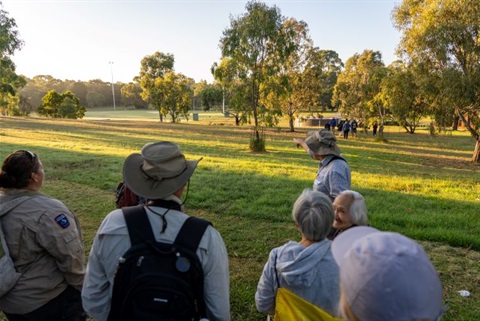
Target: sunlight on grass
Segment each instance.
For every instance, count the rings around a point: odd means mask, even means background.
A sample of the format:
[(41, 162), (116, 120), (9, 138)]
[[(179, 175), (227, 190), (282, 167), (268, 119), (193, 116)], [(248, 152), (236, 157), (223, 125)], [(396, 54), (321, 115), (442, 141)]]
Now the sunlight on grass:
[[(146, 122), (144, 112), (120, 111), (115, 114), (106, 110), (102, 121), (101, 111), (96, 114), (97, 119), (69, 120), (0, 117), (0, 155), (5, 156), (15, 149), (28, 149), (38, 153), (45, 165), (46, 181), (42, 191), (64, 201), (80, 218), (87, 251), (104, 216), (114, 208), (114, 191), (122, 176), (123, 163), (126, 156), (139, 151), (146, 142), (166, 140), (177, 142), (188, 159), (203, 158), (190, 182), (190, 191), (186, 205), (187, 212), (210, 220), (223, 236), (230, 255), (232, 317), (236, 320), (261, 320), (265, 317), (255, 310), (253, 296), (261, 271), (271, 249), (289, 240), (299, 238), (291, 218), (291, 206), (303, 189), (312, 186), (318, 164), (292, 142), (293, 137), (305, 137), (307, 131), (314, 128), (300, 128), (292, 134), (285, 128), (265, 130), (266, 153), (251, 153), (248, 149), (251, 126), (235, 127), (231, 121), (219, 115), (200, 114), (200, 121), (176, 124), (158, 122), (158, 115), (150, 113)], [(363, 194), (367, 202), (370, 224), (376, 228), (400, 232), (422, 242), (433, 259), (444, 283), (445, 299), (451, 302), (451, 309), (442, 321), (471, 320), (480, 314), (480, 297), (474, 296), (466, 300), (458, 296), (457, 290), (464, 288), (474, 293), (480, 293), (478, 258), (480, 247), (480, 167), (469, 164), (473, 148), (472, 139), (464, 131), (432, 138), (423, 132), (414, 135), (406, 134), (398, 127), (387, 127), (385, 143), (376, 142), (371, 135), (361, 134), (355, 139), (338, 138), (338, 143), (352, 170), (352, 188)], [(112, 115), (121, 116), (130, 120), (120, 120)]]

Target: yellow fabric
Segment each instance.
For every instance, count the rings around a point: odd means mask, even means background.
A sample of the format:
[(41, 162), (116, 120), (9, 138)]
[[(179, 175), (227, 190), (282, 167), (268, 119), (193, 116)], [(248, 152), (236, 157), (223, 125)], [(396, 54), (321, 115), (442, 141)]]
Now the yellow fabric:
[(335, 318), (323, 310), (284, 288), (279, 288), (277, 292), (276, 301), (276, 306), (274, 318), (274, 321), (341, 321), (342, 319)]

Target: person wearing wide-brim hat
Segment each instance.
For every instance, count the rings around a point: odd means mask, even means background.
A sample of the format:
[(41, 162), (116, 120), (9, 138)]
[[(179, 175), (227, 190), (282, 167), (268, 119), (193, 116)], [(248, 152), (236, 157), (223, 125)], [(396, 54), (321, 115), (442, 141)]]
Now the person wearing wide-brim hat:
[[(127, 186), (137, 195), (149, 200), (144, 207), (151, 225), (154, 230), (155, 239), (160, 242), (173, 243), (181, 227), (188, 217), (183, 208), (186, 199), (182, 202), (183, 193), (200, 160), (187, 160), (177, 145), (171, 142), (162, 141), (147, 144), (142, 148), (141, 152), (132, 154), (126, 158), (123, 168), (123, 178)], [(123, 214), (121, 209), (116, 209), (106, 216), (96, 234), (89, 258), (87, 271), (82, 292), (83, 305), (88, 314), (96, 320), (107, 320), (109, 312), (111, 299), (111, 289), (119, 257), (127, 251), (131, 244), (128, 231)], [(230, 320), (229, 289), (229, 268), (227, 251), (221, 235), (210, 225), (206, 230), (201, 240), (196, 253), (202, 265), (204, 276), (204, 295), (208, 320)]]
[(313, 185), (313, 189), (327, 194), (330, 198), (333, 201), (338, 194), (343, 191), (351, 189), (351, 175), (349, 166), (346, 161), (341, 155), (341, 151), (337, 144), (336, 139), (333, 133), (325, 129), (313, 131), (308, 132), (305, 140), (303, 139), (293, 138), (297, 146), (302, 146), (312, 158), (320, 161), (316, 177)]
[(187, 183), (194, 172), (198, 163), (202, 159), (191, 161), (187, 161), (176, 144), (169, 142), (159, 142), (157, 143), (149, 143), (142, 148), (141, 153), (134, 153), (127, 157), (124, 163), (123, 172), (124, 181), (129, 188), (136, 194), (150, 200), (155, 200), (164, 198), (174, 194), (178, 194)]

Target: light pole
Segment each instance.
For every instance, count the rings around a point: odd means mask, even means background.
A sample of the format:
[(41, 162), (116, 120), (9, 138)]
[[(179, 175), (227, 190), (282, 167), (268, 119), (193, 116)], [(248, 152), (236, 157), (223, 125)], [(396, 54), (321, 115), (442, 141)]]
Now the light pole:
[(114, 111), (116, 111), (115, 94), (114, 90), (113, 73), (113, 63), (115, 62), (109, 61), (109, 63), (111, 67), (111, 81), (112, 91), (113, 103)]

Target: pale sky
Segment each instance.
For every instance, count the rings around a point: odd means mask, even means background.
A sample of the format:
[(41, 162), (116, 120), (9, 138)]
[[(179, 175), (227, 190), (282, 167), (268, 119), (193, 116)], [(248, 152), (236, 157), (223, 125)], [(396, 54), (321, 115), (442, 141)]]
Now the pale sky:
[[(214, 81), (209, 69), (214, 62), (219, 62), (221, 56), (219, 45), (223, 30), (230, 27), (230, 15), (236, 17), (246, 12), (245, 7), (247, 1), (215, 0), (71, 0), (0, 0), (9, 17), (15, 19), (24, 47), (12, 57), (18, 73), (31, 78), (37, 75), (50, 75), (58, 79), (83, 80), (101, 79), (106, 82), (117, 81), (128, 83), (139, 74), (141, 59), (158, 51), (173, 54), (175, 59), (174, 70), (196, 80)], [(306, 21), (315, 46), (321, 49), (336, 51), (344, 63), (350, 57), (367, 49), (380, 51), (386, 66), (395, 60), (395, 50), (401, 36), (392, 26), (391, 13), (398, 1), (376, 0), (276, 0), (278, 1), (262, 1), (270, 6), (276, 5), (284, 16)]]

